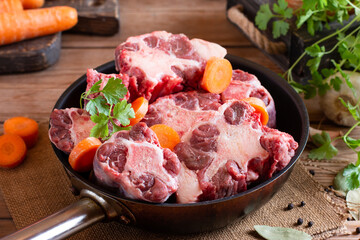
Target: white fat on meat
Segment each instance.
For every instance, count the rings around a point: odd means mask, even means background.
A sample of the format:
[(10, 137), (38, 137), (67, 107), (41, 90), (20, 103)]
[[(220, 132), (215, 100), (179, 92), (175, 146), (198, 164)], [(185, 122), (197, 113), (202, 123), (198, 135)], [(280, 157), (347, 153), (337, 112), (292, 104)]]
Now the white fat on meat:
[[(264, 160), (268, 158), (269, 154), (260, 144), (259, 140), (263, 133), (261, 127), (254, 128), (255, 124), (247, 119), (240, 124), (242, 125), (232, 125), (226, 122), (224, 115), (224, 111), (231, 105), (232, 101), (230, 101), (220, 107), (216, 115), (207, 121), (201, 121), (196, 124), (181, 138), (181, 142), (189, 143), (195, 129), (204, 124), (211, 124), (217, 127), (220, 133), (216, 138), (217, 146), (217, 152), (210, 152), (209, 154), (213, 160), (207, 168), (204, 175), (204, 180), (209, 181), (213, 178), (220, 168), (224, 167), (228, 160), (234, 160), (244, 172), (248, 172), (247, 166), (250, 159), (257, 158)], [(179, 178), (179, 188), (177, 192), (177, 202), (182, 203), (197, 202), (199, 197), (202, 193), (197, 173), (197, 171), (189, 170), (183, 162), (182, 164), (183, 168)], [(248, 181), (255, 181), (259, 176), (255, 173), (250, 173)]]

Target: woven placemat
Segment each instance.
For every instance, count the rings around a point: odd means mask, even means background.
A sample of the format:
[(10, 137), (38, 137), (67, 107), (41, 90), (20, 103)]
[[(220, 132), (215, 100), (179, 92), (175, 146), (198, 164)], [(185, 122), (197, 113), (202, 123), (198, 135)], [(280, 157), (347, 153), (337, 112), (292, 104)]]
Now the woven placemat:
[[(282, 189), (266, 204), (260, 209), (250, 214), (244, 219), (236, 221), (225, 228), (207, 233), (179, 236), (149, 232), (133, 227), (125, 226), (117, 222), (107, 223), (99, 223), (73, 236), (72, 239), (178, 239), (257, 239), (261, 238), (254, 231), (253, 225), (264, 225), (294, 228), (309, 233), (316, 239), (322, 239), (343, 231), (343, 218), (325, 197), (320, 187), (304, 169), (301, 165), (297, 164), (291, 176)], [(51, 147), (47, 132), (48, 123), (40, 123), (40, 134), (38, 144), (29, 151), (25, 162), (17, 168), (9, 170), (0, 169), (0, 187), (9, 210), (18, 229), (25, 227), (69, 205), (77, 200), (68, 189), (71, 185), (61, 164), (57, 159)], [(305, 223), (300, 226), (296, 225), (297, 219), (301, 217)], [(294, 207), (291, 211), (285, 209), (290, 202), (294, 203)], [(313, 227), (306, 227), (309, 220), (314, 222)], [(302, 200), (307, 204), (302, 207), (298, 206)]]

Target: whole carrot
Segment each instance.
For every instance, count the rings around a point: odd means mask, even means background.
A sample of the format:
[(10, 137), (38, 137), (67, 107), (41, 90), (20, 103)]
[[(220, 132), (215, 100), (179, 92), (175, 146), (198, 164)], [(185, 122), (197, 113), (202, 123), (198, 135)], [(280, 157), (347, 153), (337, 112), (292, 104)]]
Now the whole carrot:
[(21, 0), (23, 8), (26, 9), (30, 9), (39, 8), (43, 6), (44, 4), (44, 0)]
[(0, 3), (0, 13), (9, 12), (23, 11), (23, 7), (21, 1), (19, 0), (1, 0)]
[(29, 10), (25, 10), (21, 12), (0, 13), (0, 45), (8, 44), (27, 39), (51, 34), (69, 29), (77, 23), (77, 12), (74, 8), (62, 6), (45, 8)]

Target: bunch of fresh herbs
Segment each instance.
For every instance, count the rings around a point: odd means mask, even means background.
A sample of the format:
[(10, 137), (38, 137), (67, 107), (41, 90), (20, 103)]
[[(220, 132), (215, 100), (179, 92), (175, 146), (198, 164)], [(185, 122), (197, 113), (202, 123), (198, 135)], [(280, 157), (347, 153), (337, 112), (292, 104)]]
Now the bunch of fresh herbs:
[[(321, 31), (325, 28), (329, 28), (329, 23), (335, 21), (341, 24), (346, 20), (348, 23), (305, 49), (305, 51), (284, 74), (283, 76), (294, 88), (299, 93), (303, 93), (305, 98), (311, 98), (317, 95), (323, 96), (327, 90), (332, 89), (339, 91), (343, 80), (333, 74), (340, 73), (347, 85), (352, 91), (355, 99), (359, 99), (347, 73), (344, 72), (344, 69), (355, 71), (359, 70), (360, 66), (360, 26), (349, 32), (350, 27), (360, 21), (360, 0), (303, 0), (303, 4), (301, 8), (294, 10), (290, 8), (285, 0), (279, 0), (271, 6), (268, 4), (262, 4), (256, 16), (255, 22), (260, 29), (265, 30), (268, 26), (271, 19), (272, 21), (272, 34), (275, 39), (283, 35), (287, 34), (290, 27), (290, 23), (295, 19), (295, 27), (298, 29), (305, 26), (309, 34), (314, 36), (316, 32)], [(358, 149), (360, 146), (360, 139), (354, 139), (349, 136), (352, 131), (360, 124), (360, 109), (359, 107), (360, 99), (355, 105), (340, 98), (342, 103), (349, 111), (357, 123), (352, 127), (348, 131), (345, 135), (341, 137), (345, 144), (357, 154), (358, 160), (354, 163), (349, 164), (345, 169), (338, 174), (335, 181), (341, 181), (340, 185), (344, 186), (345, 190), (355, 189), (360, 187), (360, 152)], [(313, 141), (318, 147), (310, 152), (309, 157), (313, 159), (330, 159), (335, 156), (338, 152), (333, 143), (328, 133), (324, 132), (311, 137)], [(311, 79), (305, 84), (301, 84), (293, 80), (292, 71), (294, 68), (306, 55), (310, 57), (306, 64), (311, 73)], [(336, 51), (340, 54), (340, 59), (336, 61), (331, 59), (332, 68), (327, 68), (319, 69), (320, 64), (324, 56), (331, 54)], [(331, 49), (327, 49), (321, 44), (333, 37), (337, 37), (337, 42)]]

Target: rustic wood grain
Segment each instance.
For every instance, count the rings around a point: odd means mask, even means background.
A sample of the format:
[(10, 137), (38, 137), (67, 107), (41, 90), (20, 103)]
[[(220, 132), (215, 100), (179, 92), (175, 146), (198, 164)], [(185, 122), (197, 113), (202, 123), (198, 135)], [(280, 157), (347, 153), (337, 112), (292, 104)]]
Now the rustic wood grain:
[(184, 33), (190, 38), (200, 38), (219, 43), (224, 46), (251, 46), (250, 42), (244, 35), (240, 33), (236, 27), (227, 21), (225, 12), (226, 6), (226, 2), (219, 0), (207, 0), (185, 1), (145, 1), (140, 4), (136, 1), (126, 1), (122, 0), (120, 3), (121, 27), (120, 33), (114, 36), (106, 38), (97, 36), (67, 35), (63, 36), (63, 47), (107, 47), (114, 48), (128, 37), (158, 30), (165, 30), (174, 33)]
[(104, 35), (112, 35), (116, 34), (119, 30), (119, 5), (117, 0), (82, 0), (78, 1), (64, 0), (47, 0), (45, 3), (45, 7), (60, 6), (67, 5), (76, 8), (78, 12), (78, 23), (70, 30), (71, 32), (91, 34)]
[[(196, 37), (219, 43), (227, 48), (228, 52), (255, 62), (269, 68), (277, 73), (282, 73), (281, 69), (258, 49), (233, 25), (227, 21), (225, 12), (226, 6), (226, 0), (194, 0), (190, 1), (176, 0), (169, 1), (163, 0), (154, 1), (150, 0), (133, 1), (119, 0), (120, 10), (121, 32), (111, 37), (91, 36), (64, 33), (63, 38), (61, 56), (59, 62), (43, 71), (24, 74), (0, 75), (0, 122), (16, 115), (23, 115), (31, 117), (37, 120), (47, 120), (53, 106), (63, 91), (74, 81), (86, 72), (86, 68), (93, 68), (114, 59), (114, 48), (128, 37), (156, 30), (165, 30), (176, 33), (185, 33), (191, 38)], [(345, 166), (350, 161), (354, 161), (354, 154), (339, 143), (339, 155), (332, 161), (307, 162), (306, 155), (302, 155), (307, 169), (315, 169), (315, 179), (325, 186), (332, 184), (332, 180), (338, 170)], [(318, 106), (318, 100), (306, 101), (311, 121), (315, 127), (321, 122), (320, 127), (330, 129), (339, 129), (336, 126), (329, 124), (324, 118)], [(15, 227), (0, 192), (0, 237), (14, 231)], [(359, 239), (360, 235), (334, 236), (331, 240), (348, 240)], [(345, 224), (353, 234), (356, 227), (360, 226), (360, 221), (350, 221)], [(360, 131), (353, 132), (353, 137), (360, 136)]]
[(15, 231), (16, 231), (16, 229), (15, 225), (11, 220), (5, 219), (0, 219), (0, 237), (5, 236)]
[(37, 71), (42, 70), (49, 67), (57, 62), (60, 56), (61, 42), (61, 33), (51, 35), (27, 40), (0, 47), (0, 74), (11, 73), (17, 73)]

